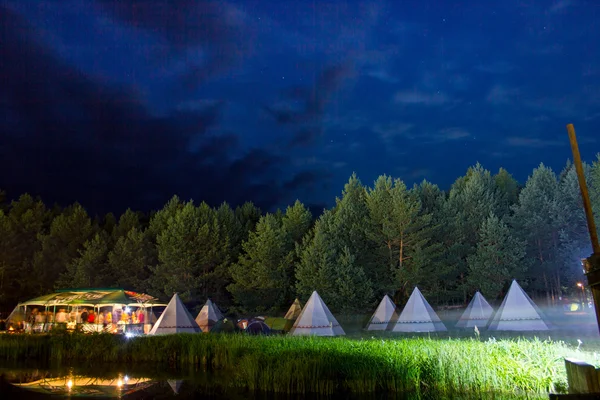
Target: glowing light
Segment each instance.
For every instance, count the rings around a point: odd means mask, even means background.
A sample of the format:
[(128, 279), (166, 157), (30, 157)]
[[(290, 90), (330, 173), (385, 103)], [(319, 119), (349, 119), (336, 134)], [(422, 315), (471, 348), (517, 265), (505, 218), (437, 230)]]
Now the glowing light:
[(117, 382), (117, 387), (120, 388), (123, 386), (123, 382), (120, 378)]
[(71, 389), (73, 385), (73, 381), (70, 379), (69, 379), (66, 385), (70, 391), (70, 389)]
[(582, 286), (583, 288), (583, 285), (580, 281), (579, 283), (578, 281), (577, 286), (581, 288)]
[(128, 307), (126, 307), (125, 310), (126, 313), (130, 313), (131, 311), (132, 310)]
[(135, 333), (130, 332), (126, 332), (125, 335), (126, 338), (131, 338), (137, 335), (133, 334)]
[(126, 383), (127, 383), (129, 379), (127, 375), (125, 375), (123, 379), (123, 382)]

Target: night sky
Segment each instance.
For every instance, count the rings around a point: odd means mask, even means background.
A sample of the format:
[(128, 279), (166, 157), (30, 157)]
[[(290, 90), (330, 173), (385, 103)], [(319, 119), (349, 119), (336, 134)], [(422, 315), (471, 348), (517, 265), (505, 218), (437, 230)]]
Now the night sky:
[(592, 161), (600, 148), (600, 2), (596, 0), (473, 0), (469, 1), (433, 0), (359, 2), (283, 0), (222, 1), (184, 0), (0, 0), (0, 187), (13, 196), (28, 192), (65, 205), (77, 200), (93, 212), (160, 208), (173, 194), (216, 205), (225, 200), (236, 205), (249, 199), (267, 210), (299, 200), (318, 207), (331, 206), (353, 170), (366, 185), (385, 172), (410, 184), (427, 179), (446, 189), (476, 161), (495, 172), (502, 165), (522, 183), (541, 161), (559, 171), (571, 154), (565, 124), (575, 123), (584, 160)]

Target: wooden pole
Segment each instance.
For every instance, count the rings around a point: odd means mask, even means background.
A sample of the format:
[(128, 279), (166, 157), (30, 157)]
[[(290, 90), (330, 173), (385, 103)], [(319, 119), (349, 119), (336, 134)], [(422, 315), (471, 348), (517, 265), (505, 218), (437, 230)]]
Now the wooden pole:
[(593, 253), (600, 254), (600, 249), (595, 222), (584, 173), (581, 159), (576, 138), (575, 130), (573, 124), (568, 124), (567, 128), (577, 174), (582, 198), (587, 221), (587, 224), (592, 245)]
[(598, 327), (600, 330), (600, 248), (593, 214), (586, 183), (579, 151), (573, 124), (568, 124), (567, 127), (572, 151), (582, 197), (593, 251), (592, 255), (582, 261), (584, 265), (586, 277), (591, 290), (595, 307), (595, 312), (597, 319)]

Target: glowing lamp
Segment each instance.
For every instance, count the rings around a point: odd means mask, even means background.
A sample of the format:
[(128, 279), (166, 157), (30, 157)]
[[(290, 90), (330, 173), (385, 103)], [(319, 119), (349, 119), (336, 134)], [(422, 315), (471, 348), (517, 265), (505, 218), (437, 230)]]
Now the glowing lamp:
[(70, 391), (73, 385), (73, 381), (70, 379), (69, 379), (66, 384), (66, 386), (67, 386)]
[(120, 388), (123, 386), (123, 382), (120, 378), (117, 382), (117, 387)]
[(577, 286), (581, 288), (582, 286), (583, 288), (583, 285), (580, 281), (579, 283), (578, 281)]

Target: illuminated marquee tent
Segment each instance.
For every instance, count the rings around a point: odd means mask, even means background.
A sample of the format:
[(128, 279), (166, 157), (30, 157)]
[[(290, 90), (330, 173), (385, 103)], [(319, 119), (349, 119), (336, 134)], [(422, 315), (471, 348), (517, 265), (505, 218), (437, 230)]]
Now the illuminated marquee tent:
[(416, 286), (392, 330), (394, 332), (422, 332), (443, 331), (447, 330), (435, 312), (423, 296), (419, 289)]
[(493, 309), (479, 291), (477, 291), (456, 325), (456, 327), (463, 328), (472, 328), (476, 326), (480, 328), (485, 326), (492, 315), (494, 311)]
[(59, 376), (57, 377), (49, 376), (27, 382), (12, 383), (19, 388), (49, 396), (71, 397), (100, 398), (124, 398), (133, 397), (133, 394), (144, 390), (157, 383), (149, 378), (132, 378), (120, 376), (109, 378), (100, 378), (88, 376), (76, 375), (71, 376)]
[(54, 293), (38, 297), (32, 299), (18, 304), (18, 307), (43, 306), (41, 307), (66, 306), (97, 307), (113, 305), (123, 305), (133, 307), (142, 307), (165, 306), (165, 303), (159, 303), (157, 298), (145, 294), (128, 291), (123, 289), (107, 288), (105, 289), (68, 289), (60, 290)]
[(497, 311), (489, 325), (488, 330), (525, 331), (536, 331), (549, 330), (548, 326), (542, 317), (542, 313), (536, 305), (515, 280), (513, 280), (509, 289), (500, 307)]
[(392, 301), (387, 294), (386, 294), (380, 303), (372, 316), (366, 329), (369, 330), (386, 330), (390, 322), (391, 321), (397, 319), (398, 316), (395, 305)]

